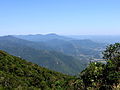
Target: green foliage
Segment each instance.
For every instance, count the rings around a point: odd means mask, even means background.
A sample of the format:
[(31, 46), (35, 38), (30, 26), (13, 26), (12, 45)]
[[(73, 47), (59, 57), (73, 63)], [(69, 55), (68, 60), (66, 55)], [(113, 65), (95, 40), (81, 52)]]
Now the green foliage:
[(112, 45), (112, 44), (109, 46), (107, 46), (106, 50), (103, 52), (104, 58), (105, 59), (107, 63), (105, 64), (100, 63), (96, 62), (90, 63), (90, 64), (86, 69), (81, 72), (80, 76), (83, 81), (83, 82), (85, 85), (85, 89), (92, 90), (90, 89), (99, 90), (112, 90), (117, 86), (120, 84), (120, 45), (119, 43), (115, 43), (115, 44)]
[(10, 89), (21, 90), (21, 89), (23, 90), (27, 89), (34, 90), (52, 90), (50, 89), (55, 90), (64, 90), (65, 87), (63, 86), (67, 86), (65, 84), (70, 77), (71, 79), (71, 76), (65, 75), (57, 72), (51, 71), (45, 68), (39, 66), (30, 62), (28, 62), (20, 58), (13, 56), (10, 55), (2, 51), (0, 51), (0, 88), (5, 88), (5, 90), (9, 89), (10, 90)]
[[(79, 76), (72, 76), (66, 75), (53, 71), (47, 69), (39, 66), (30, 62), (28, 62), (20, 58), (7, 54), (6, 52), (0, 51), (0, 89), (3, 90), (112, 90), (117, 89), (119, 90), (120, 80), (120, 61), (119, 46), (120, 46), (117, 42), (117, 44), (111, 45), (107, 47), (103, 54), (104, 55), (104, 59), (106, 59), (107, 63), (105, 64), (97, 62), (90, 63), (86, 69), (81, 72)], [(63, 62), (67, 62), (66, 60)], [(59, 55), (56, 56), (60, 57)], [(64, 57), (63, 57), (61, 58), (66, 58)], [(56, 55), (55, 53), (54, 55)], [(71, 64), (70, 65), (71, 67)]]
[(106, 66), (105, 70), (106, 68), (105, 72), (106, 72), (105, 76), (106, 74), (106, 81), (107, 79), (106, 83), (109, 85), (111, 85), (115, 84), (115, 85), (119, 84), (120, 78), (120, 43), (117, 43), (109, 45), (103, 53), (104, 55), (104, 60), (105, 58), (107, 62)]
[[(107, 46), (106, 50), (103, 53), (104, 56), (103, 57), (106, 61), (109, 61), (110, 60), (113, 61), (114, 60), (114, 62), (116, 62), (114, 59), (118, 57), (120, 57), (120, 43), (111, 44), (111, 45)], [(117, 60), (117, 59), (116, 60)]]
[(82, 78), (83, 82), (84, 83), (86, 88), (89, 87), (97, 87), (99, 83), (99, 85), (103, 82), (101, 82), (104, 76), (103, 77), (103, 73), (105, 65), (101, 63), (93, 62), (94, 63), (90, 63), (90, 64), (86, 69), (81, 72), (80, 77)]

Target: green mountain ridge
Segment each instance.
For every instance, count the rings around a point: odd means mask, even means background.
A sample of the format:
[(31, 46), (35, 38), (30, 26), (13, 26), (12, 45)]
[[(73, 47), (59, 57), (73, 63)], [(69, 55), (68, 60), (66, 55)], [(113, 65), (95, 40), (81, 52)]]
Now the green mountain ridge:
[(67, 75), (47, 69), (27, 61), (21, 58), (14, 56), (11, 55), (5, 52), (0, 50), (0, 90), (119, 90), (120, 88), (120, 55), (119, 51), (120, 45), (119, 43), (116, 43), (116, 44), (108, 46), (104, 52), (103, 53), (104, 59), (106, 59), (106, 64), (97, 62), (93, 62), (88, 65), (79, 75), (75, 76), (71, 76)]
[(37, 47), (39, 46), (39, 44), (37, 45), (36, 43), (20, 39), (16, 38), (12, 36), (6, 36), (4, 37), (0, 37), (0, 49), (6, 51), (11, 54), (17, 56), (18, 56), (25, 59), (30, 61), (39, 65), (50, 69), (53, 70), (72, 75), (74, 75), (78, 73), (83, 70), (86, 66), (86, 62), (81, 60), (79, 60), (71, 56), (63, 54), (63, 53), (52, 51), (36, 49), (35, 50), (34, 46)]
[[(15, 35), (11, 36), (12, 35), (4, 36), (0, 37), (0, 49), (5, 51), (11, 54), (22, 58), (30, 61), (44, 67), (48, 68), (52, 70), (58, 71), (66, 74), (73, 75), (77, 74), (83, 70), (93, 58), (100, 58), (101, 54), (101, 48), (105, 45), (97, 43), (90, 40), (75, 40), (68, 38), (64, 36), (60, 36), (55, 34), (41, 35), (37, 34), (39, 35), (33, 35), (13, 36)], [(22, 37), (23, 39), (20, 38)]]

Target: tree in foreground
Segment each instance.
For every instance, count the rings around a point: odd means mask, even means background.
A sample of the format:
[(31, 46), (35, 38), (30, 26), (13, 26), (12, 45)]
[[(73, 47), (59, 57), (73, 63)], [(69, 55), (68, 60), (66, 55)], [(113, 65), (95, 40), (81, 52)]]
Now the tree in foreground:
[(117, 86), (119, 83), (120, 85), (120, 43), (117, 43), (109, 45), (103, 53), (104, 57), (103, 57), (106, 61), (107, 62), (105, 70), (105, 74), (106, 78), (105, 76), (106, 82), (104, 82), (108, 85), (112, 85)]
[[(93, 62), (89, 64), (89, 65), (85, 70), (81, 72), (80, 76), (83, 81), (83, 82), (85, 85), (85, 89), (90, 89), (105, 90), (111, 90), (116, 87), (120, 85), (120, 43), (114, 43), (116, 44), (112, 44), (108, 46), (107, 46), (106, 50), (103, 53), (103, 57), (106, 61), (107, 63), (105, 64), (97, 62)], [(120, 88), (119, 86), (118, 88)]]

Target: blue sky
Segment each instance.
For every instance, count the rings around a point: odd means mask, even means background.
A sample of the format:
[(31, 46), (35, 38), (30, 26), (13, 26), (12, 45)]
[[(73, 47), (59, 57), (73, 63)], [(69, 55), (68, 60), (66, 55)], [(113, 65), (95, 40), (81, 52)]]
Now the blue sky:
[(120, 0), (0, 0), (0, 35), (21, 34), (38, 34), (55, 33), (65, 35), (120, 35)]

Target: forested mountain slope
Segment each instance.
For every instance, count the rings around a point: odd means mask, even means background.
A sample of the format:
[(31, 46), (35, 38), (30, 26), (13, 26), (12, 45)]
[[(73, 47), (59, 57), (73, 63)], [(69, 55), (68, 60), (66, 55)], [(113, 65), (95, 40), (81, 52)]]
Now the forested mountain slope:
[(83, 70), (86, 66), (87, 65), (86, 61), (81, 59), (82, 60), (79, 60), (72, 56), (66, 55), (62, 53), (58, 52), (45, 50), (42, 50), (39, 48), (43, 47), (45, 48), (43, 44), (38, 44), (35, 42), (33, 42), (25, 40), (20, 39), (10, 36), (6, 36), (4, 37), (0, 37), (0, 49), (8, 52), (13, 55), (23, 58), (35, 63), (44, 67), (46, 67), (53, 70), (61, 72), (68, 74), (72, 74), (73, 75), (78, 73)]
[(55, 89), (53, 90), (63, 89), (64, 87), (64, 90), (66, 86), (64, 86), (64, 85), (68, 79), (72, 77), (71, 76), (65, 75), (57, 72), (51, 71), (45, 68), (39, 66), (30, 62), (28, 62), (20, 58), (7, 54), (6, 52), (0, 51), (0, 90), (30, 90), (28, 89), (33, 90), (48, 90)]
[(105, 51), (103, 53), (104, 59), (106, 60), (106, 64), (98, 62), (93, 62), (88, 65), (86, 69), (83, 70), (80, 74), (76, 76), (72, 76), (66, 75), (53, 71), (47, 69), (32, 63), (24, 60), (21, 58), (14, 56), (11, 55), (5, 52), (0, 50), (0, 90), (119, 90), (120, 88), (120, 52), (119, 47), (120, 49), (120, 43), (116, 43), (107, 47)]

